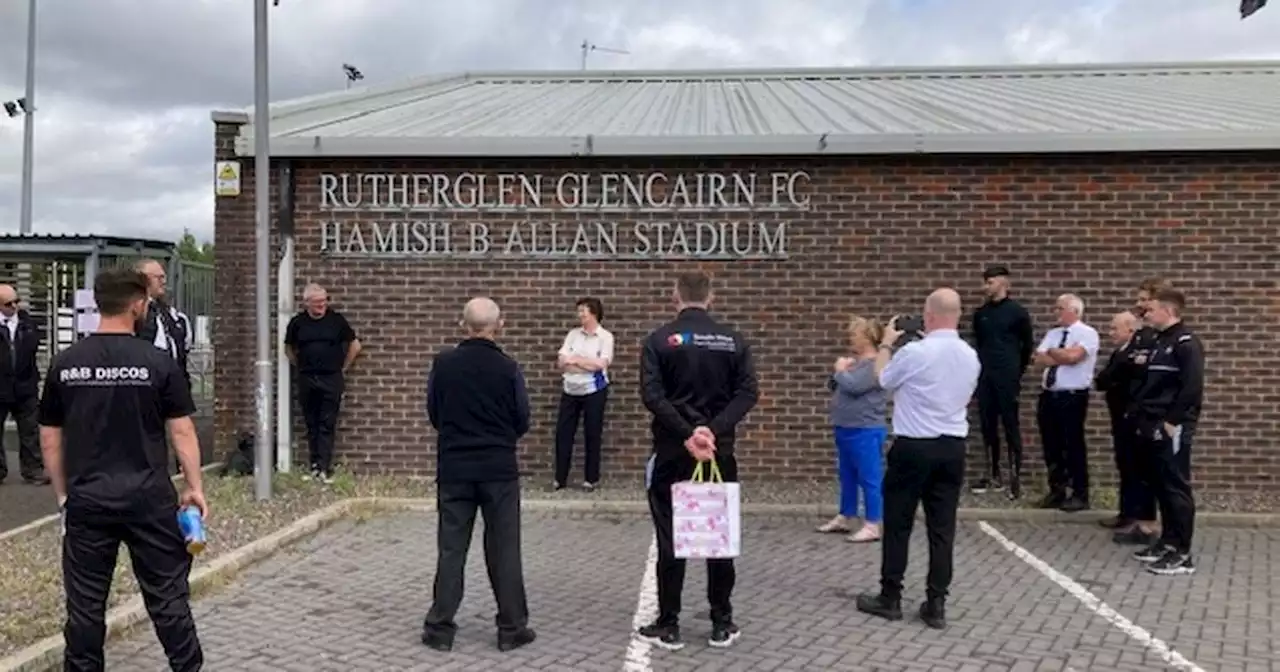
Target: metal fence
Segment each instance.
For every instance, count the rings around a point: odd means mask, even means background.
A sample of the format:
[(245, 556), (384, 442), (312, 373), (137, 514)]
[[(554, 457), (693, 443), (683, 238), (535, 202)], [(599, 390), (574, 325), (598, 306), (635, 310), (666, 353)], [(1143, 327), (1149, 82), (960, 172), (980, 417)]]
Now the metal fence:
[(192, 393), (201, 409), (211, 414), (213, 398), (214, 351), (212, 337), (212, 325), (214, 290), (214, 265), (188, 261), (179, 261), (170, 269), (174, 277), (170, 281), (174, 306), (188, 317), (192, 331), (188, 367), (192, 380)]
[[(18, 293), (22, 305), (44, 335), (38, 357), (40, 370), (47, 369), (52, 356), (77, 340), (74, 303), (76, 290), (93, 284), (86, 276), (86, 265), (83, 261), (42, 258), (33, 256), (21, 261), (0, 259), (0, 283), (12, 285)], [(214, 354), (211, 332), (214, 290), (214, 265), (178, 260), (169, 263), (169, 287), (171, 304), (187, 316), (192, 327), (189, 369), (192, 376), (192, 391), (201, 410), (208, 413), (212, 411)], [(142, 256), (118, 255), (101, 257), (98, 263), (100, 269), (135, 264)]]

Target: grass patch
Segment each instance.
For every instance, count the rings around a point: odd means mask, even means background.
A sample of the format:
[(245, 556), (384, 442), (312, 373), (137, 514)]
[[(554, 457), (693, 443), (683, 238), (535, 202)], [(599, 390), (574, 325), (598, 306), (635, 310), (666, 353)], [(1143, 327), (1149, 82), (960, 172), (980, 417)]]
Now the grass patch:
[[(196, 568), (223, 554), (275, 532), (329, 504), (351, 497), (426, 497), (434, 491), (430, 483), (397, 478), (356, 476), (348, 472), (339, 472), (330, 486), (306, 481), (298, 474), (278, 474), (274, 477), (272, 498), (264, 503), (255, 500), (252, 478), (219, 478), (205, 476), (205, 491), (211, 513), (206, 527), (210, 546), (195, 561)], [(54, 524), (0, 542), (0, 657), (6, 656), (43, 638), (60, 632), (65, 618), (61, 563), (61, 542), (58, 526)], [(122, 546), (108, 607), (116, 606), (138, 593), (130, 565), (127, 549)]]

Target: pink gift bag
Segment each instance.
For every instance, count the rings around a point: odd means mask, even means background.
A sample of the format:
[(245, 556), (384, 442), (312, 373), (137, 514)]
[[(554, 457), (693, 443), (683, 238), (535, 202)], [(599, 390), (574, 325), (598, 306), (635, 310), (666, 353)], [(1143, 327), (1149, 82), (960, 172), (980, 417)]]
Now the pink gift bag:
[(738, 483), (724, 483), (715, 460), (710, 462), (710, 480), (704, 480), (704, 462), (698, 464), (690, 481), (679, 482), (672, 485), (673, 539), (675, 557), (686, 559), (721, 559), (738, 557), (741, 549), (741, 528), (740, 487)]

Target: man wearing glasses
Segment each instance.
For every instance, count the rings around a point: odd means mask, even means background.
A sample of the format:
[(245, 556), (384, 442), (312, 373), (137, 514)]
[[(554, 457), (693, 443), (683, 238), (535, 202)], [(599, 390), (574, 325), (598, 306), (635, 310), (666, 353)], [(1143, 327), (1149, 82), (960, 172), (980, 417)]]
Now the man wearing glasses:
[(20, 309), (16, 292), (11, 285), (0, 285), (0, 484), (6, 479), (8, 472), (7, 457), (3, 449), (3, 424), (11, 416), (17, 427), (19, 445), (18, 460), (21, 476), (28, 484), (45, 485), (51, 481), (45, 476), (39, 444), (39, 432), (37, 422), (38, 394), (40, 377), (36, 359), (41, 337), (40, 332), (27, 311)]
[(135, 332), (138, 337), (153, 343), (157, 348), (166, 351), (177, 363), (190, 388), (190, 375), (187, 364), (189, 352), (188, 326), (186, 318), (166, 302), (166, 287), (167, 275), (164, 267), (159, 261), (152, 259), (144, 259), (136, 264), (135, 269), (146, 276), (148, 283), (148, 296), (147, 313), (139, 323)]

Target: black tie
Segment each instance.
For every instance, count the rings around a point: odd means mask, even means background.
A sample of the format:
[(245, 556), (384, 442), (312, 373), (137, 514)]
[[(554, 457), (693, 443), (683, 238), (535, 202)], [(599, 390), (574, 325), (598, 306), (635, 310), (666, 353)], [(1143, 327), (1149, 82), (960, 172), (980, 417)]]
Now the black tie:
[[(1048, 368), (1046, 373), (1045, 386), (1046, 390), (1052, 390), (1056, 382), (1059, 365), (1053, 365)], [(1063, 328), (1061, 339), (1057, 347), (1060, 349), (1066, 347), (1069, 331), (1067, 328)]]

